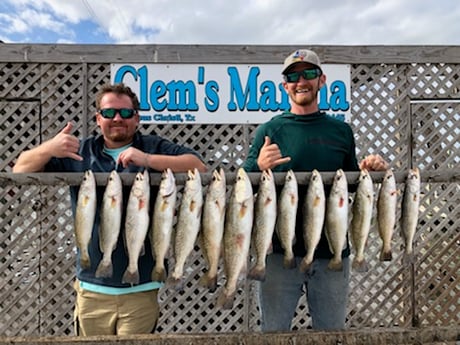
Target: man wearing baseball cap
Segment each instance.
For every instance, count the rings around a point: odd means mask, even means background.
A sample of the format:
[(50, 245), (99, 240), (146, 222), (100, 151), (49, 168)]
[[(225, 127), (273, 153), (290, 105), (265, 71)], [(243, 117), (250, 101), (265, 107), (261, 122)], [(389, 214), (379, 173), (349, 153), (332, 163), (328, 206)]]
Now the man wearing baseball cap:
[[(285, 172), (289, 170), (296, 172), (310, 172), (315, 169), (319, 171), (356, 171), (363, 167), (369, 170), (385, 170), (389, 166), (379, 155), (369, 155), (358, 165), (355, 149), (354, 135), (349, 124), (331, 117), (319, 110), (317, 94), (327, 81), (319, 57), (313, 50), (299, 49), (288, 55), (284, 61), (282, 72), (284, 89), (289, 96), (291, 108), (258, 127), (244, 167), (247, 172), (258, 172), (269, 169), (275, 172)], [(302, 271), (297, 268), (306, 254), (303, 232), (305, 215), (303, 208), (306, 192), (306, 185), (299, 185), (296, 224), (296, 242), (293, 246), (295, 260), (289, 263), (283, 261), (284, 251), (276, 234), (273, 238), (273, 254), (267, 256), (265, 281), (260, 284), (260, 305), (263, 331), (289, 331), (298, 301), (305, 285), (309, 312), (313, 329), (344, 329), (347, 311), (349, 276), (349, 260), (350, 250), (348, 243), (342, 253), (342, 267), (331, 269), (328, 265), (333, 255), (330, 249), (323, 229), (321, 238), (316, 248), (312, 265)], [(327, 196), (331, 186), (325, 186)]]

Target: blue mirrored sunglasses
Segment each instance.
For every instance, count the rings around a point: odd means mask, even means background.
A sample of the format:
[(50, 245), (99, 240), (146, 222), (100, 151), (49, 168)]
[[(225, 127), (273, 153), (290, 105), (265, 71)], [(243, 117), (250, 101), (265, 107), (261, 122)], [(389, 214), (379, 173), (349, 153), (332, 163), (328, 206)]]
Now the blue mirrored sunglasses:
[(116, 115), (117, 113), (120, 114), (121, 118), (126, 119), (132, 118), (136, 112), (134, 109), (126, 108), (117, 109), (115, 108), (103, 108), (105, 109), (100, 109), (98, 112), (100, 113), (102, 117), (109, 119), (113, 119)]
[(284, 75), (284, 78), (286, 82), (290, 83), (294, 82), (298, 82), (301, 76), (306, 80), (311, 80), (316, 78), (320, 76), (322, 73), (321, 69), (317, 68), (312, 68), (314, 69), (306, 69), (301, 71), (288, 73)]

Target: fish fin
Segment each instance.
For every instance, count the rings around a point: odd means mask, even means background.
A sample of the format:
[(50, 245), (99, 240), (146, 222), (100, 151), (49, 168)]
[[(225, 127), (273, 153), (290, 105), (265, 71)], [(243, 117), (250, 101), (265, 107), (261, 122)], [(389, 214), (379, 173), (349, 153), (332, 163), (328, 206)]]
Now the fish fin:
[(327, 240), (328, 246), (331, 253), (334, 253), (334, 250), (332, 245), (331, 244), (331, 238), (330, 240), (329, 232), (327, 231), (325, 231), (325, 235)]
[(239, 218), (244, 218), (245, 215), (247, 210), (247, 205), (244, 203), (243, 203), (240, 208), (239, 213)]
[(273, 244), (271, 241), (270, 243), (267, 250), (266, 254), (269, 255), (273, 253)]
[(168, 202), (167, 200), (162, 200), (160, 210), (160, 212), (164, 212), (167, 208), (169, 203)]
[(320, 205), (321, 199), (319, 196), (315, 196), (313, 203), (313, 207), (316, 207)]
[(104, 236), (102, 231), (100, 231), (99, 234), (99, 248), (102, 253), (104, 253), (104, 249), (103, 245), (104, 241)]
[(273, 200), (271, 197), (267, 197), (265, 200), (264, 206), (266, 206), (270, 204)]
[(196, 202), (195, 200), (191, 200), (190, 205), (189, 203), (189, 208), (190, 212), (193, 212), (195, 210), (196, 206)]
[(141, 210), (147, 206), (147, 203), (145, 199), (143, 198), (139, 198), (138, 201), (138, 210)]

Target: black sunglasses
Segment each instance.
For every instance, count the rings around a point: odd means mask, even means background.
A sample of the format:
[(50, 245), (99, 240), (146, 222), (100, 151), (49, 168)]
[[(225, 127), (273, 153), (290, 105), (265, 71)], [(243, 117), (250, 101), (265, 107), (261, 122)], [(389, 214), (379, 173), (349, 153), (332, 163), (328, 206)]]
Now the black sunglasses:
[(317, 68), (312, 68), (314, 69), (306, 69), (301, 71), (288, 73), (284, 75), (284, 78), (286, 82), (290, 83), (294, 82), (298, 82), (301, 76), (306, 80), (311, 80), (316, 78), (320, 76), (322, 73), (321, 69)]
[(117, 109), (115, 108), (104, 108), (106, 109), (101, 109), (98, 111), (101, 115), (103, 117), (109, 119), (113, 119), (116, 115), (117, 113), (120, 114), (121, 118), (126, 119), (132, 118), (136, 112), (134, 109), (126, 108)]

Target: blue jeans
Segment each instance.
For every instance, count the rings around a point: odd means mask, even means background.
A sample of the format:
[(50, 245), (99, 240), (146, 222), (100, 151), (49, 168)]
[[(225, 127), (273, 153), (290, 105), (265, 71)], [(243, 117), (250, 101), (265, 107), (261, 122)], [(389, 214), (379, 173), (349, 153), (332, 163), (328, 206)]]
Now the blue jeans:
[(265, 281), (260, 284), (259, 292), (262, 321), (262, 331), (290, 331), (292, 319), (295, 313), (298, 301), (302, 294), (302, 287), (305, 283), (307, 294), (308, 310), (312, 319), (312, 328), (320, 330), (331, 329), (344, 329), (346, 320), (350, 273), (349, 272), (349, 258), (343, 258), (343, 271), (332, 271), (327, 268), (330, 259), (315, 259), (310, 271), (305, 274), (300, 272), (298, 268), (301, 258), (297, 257), (297, 268), (287, 270), (283, 266), (283, 254), (274, 253), (267, 256), (266, 275)]

